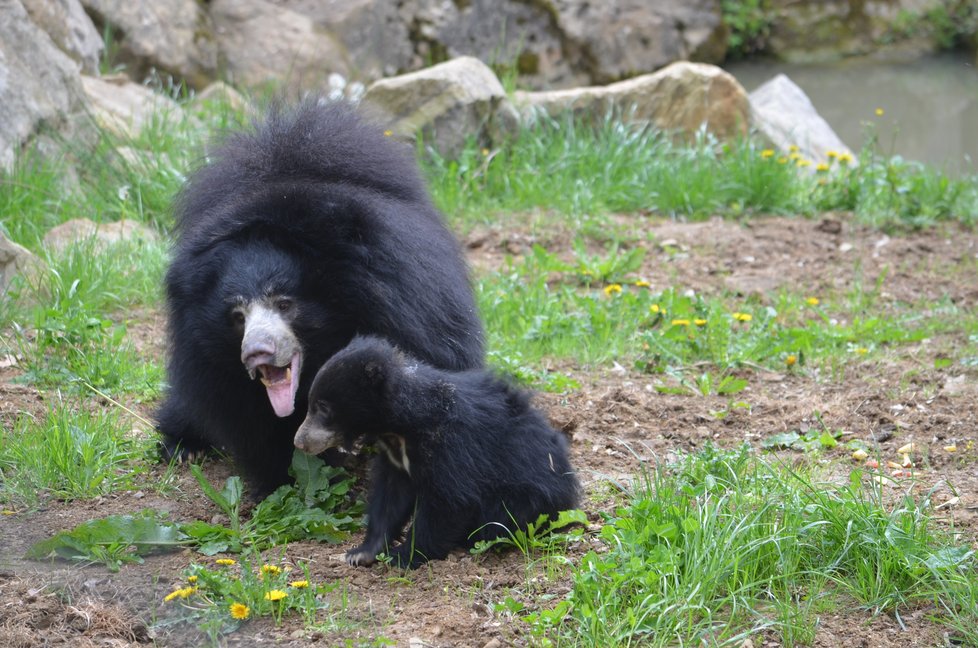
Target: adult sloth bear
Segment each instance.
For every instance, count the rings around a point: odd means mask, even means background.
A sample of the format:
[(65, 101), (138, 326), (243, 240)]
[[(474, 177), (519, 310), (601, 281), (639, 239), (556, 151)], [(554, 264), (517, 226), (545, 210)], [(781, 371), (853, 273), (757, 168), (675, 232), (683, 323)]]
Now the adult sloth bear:
[(164, 457), (186, 459), (212, 447), (227, 450), (242, 471), (257, 498), (287, 481), (294, 436), (307, 409), (307, 392), (317, 368), (358, 334), (377, 334), (436, 367), (457, 370), (482, 366), (483, 336), (461, 250), (429, 199), (409, 147), (394, 142), (378, 128), (360, 119), (349, 105), (312, 100), (290, 109), (276, 108), (252, 131), (233, 134), (208, 155), (207, 163), (193, 173), (176, 201), (177, 241), (165, 282), (169, 314), (168, 392), (157, 416)]

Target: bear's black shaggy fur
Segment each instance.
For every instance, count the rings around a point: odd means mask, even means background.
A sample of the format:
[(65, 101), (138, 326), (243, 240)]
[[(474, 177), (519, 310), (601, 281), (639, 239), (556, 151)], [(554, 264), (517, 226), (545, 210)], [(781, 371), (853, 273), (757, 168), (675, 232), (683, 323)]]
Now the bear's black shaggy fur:
[(431, 203), (408, 146), (393, 141), (346, 105), (312, 100), (290, 109), (275, 109), (251, 131), (235, 133), (208, 154), (207, 162), (191, 175), (176, 203), (177, 240), (165, 283), (169, 314), (168, 392), (157, 416), (164, 456), (183, 459), (215, 446), (230, 453), (259, 497), (287, 481), (294, 436), (306, 410), (306, 395), (316, 369), (357, 334), (380, 334), (433, 366), (456, 370), (482, 366), (483, 335), (460, 247)]
[[(477, 540), (495, 538), (535, 521), (542, 514), (554, 515), (577, 506), (579, 486), (568, 460), (567, 442), (530, 403), (528, 394), (483, 370), (452, 372), (437, 369), (403, 354), (385, 340), (358, 336), (319, 370), (310, 389), (308, 415), (296, 434), (295, 445), (306, 452), (317, 453), (334, 446), (349, 448), (359, 439), (378, 445), (379, 452), (374, 461), (368, 505), (368, 524), (365, 541), (345, 554), (350, 564), (370, 564), (381, 550), (389, 554), (395, 564), (414, 568), (428, 560), (444, 558), (454, 547), (470, 546)], [(413, 514), (413, 523), (400, 545), (391, 547)]]

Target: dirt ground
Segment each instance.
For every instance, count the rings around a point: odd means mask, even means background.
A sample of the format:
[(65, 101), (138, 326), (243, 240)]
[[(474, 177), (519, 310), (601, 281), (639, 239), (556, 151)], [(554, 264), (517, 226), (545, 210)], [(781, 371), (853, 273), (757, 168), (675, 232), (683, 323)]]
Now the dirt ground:
[[(572, 459), (589, 494), (584, 506), (597, 529), (597, 511), (610, 506), (614, 483), (628, 483), (643, 460), (663, 460), (676, 450), (693, 450), (710, 441), (729, 448), (745, 441), (755, 444), (774, 433), (813, 426), (816, 411), (825, 425), (878, 446), (884, 457), (911, 440), (921, 448), (916, 493), (934, 489), (934, 502), (946, 503), (939, 523), (952, 526), (975, 546), (978, 533), (978, 392), (975, 369), (934, 369), (934, 359), (968, 342), (966, 332), (879, 354), (880, 358), (847, 366), (843, 376), (823, 377), (805, 370), (790, 373), (750, 370), (748, 389), (737, 396), (751, 408), (735, 409), (722, 419), (710, 414), (726, 407), (728, 398), (661, 394), (653, 387), (661, 379), (621, 367), (592, 370), (565, 364), (558, 368), (581, 382), (581, 389), (566, 395), (540, 394), (536, 401), (572, 440)], [(855, 225), (846, 215), (828, 215), (816, 220), (768, 218), (742, 223), (717, 220), (695, 224), (650, 221), (640, 216), (622, 216), (613, 224), (648, 249), (641, 275), (655, 290), (674, 285), (709, 294), (723, 290), (770, 296), (783, 286), (808, 295), (836, 294), (860, 283), (871, 290), (883, 272), (882, 303), (946, 297), (960, 309), (974, 309), (978, 300), (978, 235), (955, 227), (889, 235)], [(217, 512), (186, 472), (179, 473), (177, 496), (124, 492), (86, 502), (49, 503), (44, 510), (0, 517), (0, 646), (192, 646), (205, 641), (193, 629), (169, 623), (173, 609), (162, 604), (162, 596), (180, 583), (180, 571), (197, 556), (189, 552), (157, 556), (112, 575), (103, 568), (27, 562), (20, 557), (31, 543), (90, 518), (151, 507), (166, 510), (177, 519), (211, 519)], [(346, 546), (294, 543), (285, 550), (286, 562), (309, 562), (315, 581), (343, 583), (342, 592), (319, 617), (324, 629), (308, 631), (298, 619), (250, 621), (225, 640), (227, 645), (361, 645), (383, 636), (399, 646), (471, 646), (479, 648), (526, 644), (519, 625), (493, 611), (493, 605), (512, 593), (528, 602), (544, 594), (563, 596), (569, 591), (569, 578), (527, 574), (527, 561), (517, 552), (472, 556), (461, 552), (405, 576), (381, 566), (353, 569), (339, 559)], [(901, 617), (875, 616), (854, 606), (821, 617), (814, 646), (893, 647), (948, 645), (944, 630), (929, 621), (929, 609), (912, 610)], [(535, 243), (570, 257), (569, 232), (535, 225), (532, 215), (520, 227), (478, 228), (464, 238), (475, 271), (498, 267), (506, 256), (523, 254)], [(0, 419), (7, 425), (19, 411), (45, 412), (45, 395), (12, 381), (16, 368), (0, 369)], [(162, 352), (162, 322), (159, 313), (138, 313), (131, 328), (137, 347)], [(211, 461), (205, 466), (212, 483), (231, 475), (228, 464)], [(850, 460), (841, 448), (819, 456), (844, 472)], [(590, 532), (570, 553), (575, 558), (598, 544)], [(779, 646), (776, 637), (760, 634), (743, 646)]]

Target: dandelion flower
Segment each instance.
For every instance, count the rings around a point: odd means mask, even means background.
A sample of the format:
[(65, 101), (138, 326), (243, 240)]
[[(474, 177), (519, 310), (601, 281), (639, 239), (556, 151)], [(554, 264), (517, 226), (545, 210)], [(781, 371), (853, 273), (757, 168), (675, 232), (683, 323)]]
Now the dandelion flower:
[(658, 314), (662, 311), (661, 310), (660, 306), (657, 304), (651, 304), (649, 308), (650, 312), (654, 314)]
[(707, 319), (697, 318), (692, 321), (697, 326), (705, 326), (707, 323)]
[(198, 576), (196, 575), (191, 575), (187, 577), (187, 581), (192, 584), (196, 583), (198, 580)]
[(732, 315), (735, 320), (743, 322), (748, 322), (752, 320), (752, 315), (747, 313), (736, 312)]
[(393, 131), (389, 129), (387, 130), (385, 130), (383, 134), (384, 134), (385, 137), (390, 137), (393, 135)]
[(240, 620), (247, 619), (250, 615), (250, 610), (248, 606), (244, 604), (235, 602), (230, 605), (230, 613), (232, 618)]
[(690, 326), (690, 319), (673, 319), (671, 323), (673, 327), (674, 326)]
[(488, 156), (490, 152), (488, 148), (482, 148), (481, 151), (480, 151), (483, 157), (487, 157)]
[(836, 151), (834, 150), (830, 150), (826, 152), (826, 156), (829, 160), (833, 160), (837, 158), (840, 154)]
[(883, 116), (884, 114), (884, 109), (880, 107), (877, 107), (874, 112), (875, 112), (876, 116)]
[(858, 347), (854, 349), (855, 354), (864, 355), (868, 353), (868, 349), (864, 347)]
[(215, 559), (215, 564), (225, 566), (230, 566), (236, 564), (236, 561), (233, 559), (225, 558)]
[(811, 161), (804, 159), (798, 159), (796, 163), (799, 168), (802, 168), (807, 167), (811, 165)]
[(796, 364), (797, 360), (796, 356), (792, 354), (793, 355), (788, 355), (785, 360), (786, 366), (790, 367)]
[(282, 570), (278, 566), (272, 565), (263, 565), (260, 570), (263, 575), (276, 575), (280, 574)]
[(285, 591), (274, 589), (265, 593), (264, 599), (272, 602), (279, 601), (287, 597), (287, 593)]
[(790, 145), (789, 148), (789, 152), (793, 153), (797, 153), (800, 149), (797, 145)]
[(296, 580), (298, 581), (293, 581), (288, 584), (292, 587), (299, 589), (304, 589), (309, 587), (309, 580)]
[(777, 159), (777, 163), (782, 164), (787, 164), (788, 160), (788, 158), (782, 156)]
[(616, 283), (608, 285), (604, 288), (604, 292), (607, 296), (611, 296), (613, 294), (617, 294), (622, 292), (622, 286)]
[(789, 154), (788, 159), (792, 161), (796, 161), (802, 159), (802, 155), (796, 150), (795, 151)]
[(635, 281), (633, 285), (637, 287), (650, 287), (650, 283), (648, 281), (642, 280), (637, 280), (639, 281)]
[(816, 165), (816, 171), (821, 172), (827, 172), (830, 168), (829, 164), (825, 163), (820, 163)]
[(198, 590), (194, 587), (187, 587), (175, 590), (164, 597), (164, 602), (168, 602), (173, 600), (177, 598), (181, 598), (185, 599)]
[(815, 306), (819, 304), (820, 302), (818, 298), (813, 296), (806, 298), (806, 303), (811, 306)]
[(760, 156), (765, 159), (767, 159), (773, 157), (775, 153), (775, 151), (771, 149), (765, 149), (761, 151)]
[(854, 161), (854, 159), (851, 153), (846, 152), (839, 154), (838, 159), (840, 163), (844, 164), (848, 164)]

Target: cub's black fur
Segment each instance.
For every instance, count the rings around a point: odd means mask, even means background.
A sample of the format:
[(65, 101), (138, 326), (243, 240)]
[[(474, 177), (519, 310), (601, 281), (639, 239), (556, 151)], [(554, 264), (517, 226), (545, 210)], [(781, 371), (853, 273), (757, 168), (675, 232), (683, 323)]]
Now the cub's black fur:
[[(320, 368), (310, 389), (308, 414), (295, 438), (297, 448), (316, 454), (332, 446), (351, 448), (360, 437), (380, 450), (374, 461), (368, 507), (368, 524), (365, 541), (345, 554), (350, 564), (370, 564), (381, 551), (389, 554), (397, 565), (415, 567), (428, 560), (444, 558), (453, 547), (470, 546), (477, 540), (496, 538), (517, 527), (522, 529), (545, 513), (551, 515), (577, 506), (579, 486), (568, 460), (567, 441), (531, 406), (528, 394), (483, 370), (452, 372), (437, 369), (398, 351), (388, 341), (366, 335), (355, 339)], [(413, 514), (413, 523), (400, 545), (391, 547)]]
[(259, 497), (286, 482), (296, 431), (307, 408), (306, 395), (316, 369), (359, 333), (382, 335), (431, 365), (455, 370), (479, 367), (483, 361), (482, 331), (460, 247), (429, 200), (409, 147), (384, 136), (382, 129), (363, 120), (347, 105), (311, 100), (296, 107), (275, 109), (251, 131), (235, 133), (208, 153), (207, 162), (191, 175), (176, 203), (177, 240), (165, 283), (169, 315), (168, 390), (157, 416), (164, 456), (184, 458), (215, 446), (229, 452)]

